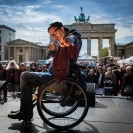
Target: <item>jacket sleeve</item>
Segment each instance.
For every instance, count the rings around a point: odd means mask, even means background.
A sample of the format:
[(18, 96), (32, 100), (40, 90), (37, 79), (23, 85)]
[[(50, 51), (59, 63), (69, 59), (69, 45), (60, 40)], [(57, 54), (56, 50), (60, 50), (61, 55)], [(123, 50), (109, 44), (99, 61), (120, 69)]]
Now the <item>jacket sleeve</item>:
[(71, 45), (68, 47), (68, 49), (70, 56), (71, 60), (76, 61), (77, 61), (77, 57), (78, 58), (82, 43), (81, 39), (80, 38), (73, 35), (69, 35), (71, 36), (67, 36), (66, 39), (69, 41), (67, 42)]

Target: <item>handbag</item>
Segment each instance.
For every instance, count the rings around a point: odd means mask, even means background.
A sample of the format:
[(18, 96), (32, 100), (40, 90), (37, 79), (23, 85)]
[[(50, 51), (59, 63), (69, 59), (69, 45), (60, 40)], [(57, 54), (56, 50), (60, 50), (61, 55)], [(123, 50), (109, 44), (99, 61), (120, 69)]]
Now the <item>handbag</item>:
[(124, 94), (127, 95), (133, 95), (133, 85), (126, 85), (124, 89)]

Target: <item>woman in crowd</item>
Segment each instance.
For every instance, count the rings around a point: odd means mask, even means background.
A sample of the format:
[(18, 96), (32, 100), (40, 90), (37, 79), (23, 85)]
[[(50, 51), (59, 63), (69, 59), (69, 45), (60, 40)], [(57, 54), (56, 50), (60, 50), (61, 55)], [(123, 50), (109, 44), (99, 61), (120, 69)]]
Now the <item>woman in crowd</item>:
[(133, 67), (129, 66), (126, 67), (126, 72), (123, 77), (122, 91), (122, 94), (125, 95), (130, 95), (133, 99)]
[(95, 83), (97, 86), (97, 77), (94, 72), (94, 69), (90, 69), (90, 70), (85, 79), (87, 83)]
[(111, 73), (110, 72), (106, 72), (105, 74), (104, 85), (104, 95), (112, 95), (112, 91), (114, 86), (114, 81)]
[(36, 63), (34, 62), (32, 62), (30, 66), (30, 71), (32, 72), (36, 72), (37, 70)]
[(6, 68), (6, 81), (8, 85), (8, 91), (13, 93), (12, 95), (14, 98), (16, 94), (14, 93), (17, 92), (18, 92), (19, 84), (19, 65), (14, 61), (16, 60), (11, 60), (8, 64)]

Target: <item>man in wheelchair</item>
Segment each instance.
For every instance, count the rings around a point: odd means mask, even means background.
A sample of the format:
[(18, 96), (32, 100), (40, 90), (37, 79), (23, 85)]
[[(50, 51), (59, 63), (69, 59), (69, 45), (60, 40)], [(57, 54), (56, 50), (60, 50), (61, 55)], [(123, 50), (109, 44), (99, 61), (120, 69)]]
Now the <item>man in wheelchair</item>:
[[(53, 24), (52, 22), (48, 28), (48, 32), (51, 38), (51, 40), (53, 40), (50, 46), (49, 47), (50, 53), (49, 55), (54, 57), (53, 62), (53, 68), (54, 76), (56, 80), (57, 83), (60, 83), (63, 78), (67, 76), (70, 71), (70, 66), (72, 63), (76, 63), (81, 47), (82, 43), (81, 36), (75, 29), (71, 30), (63, 26), (61, 22), (54, 22)], [(21, 92), (20, 105), (20, 109), (17, 111), (11, 111), (10, 115), (9, 113), (8, 116), (9, 118), (14, 119), (31, 120), (33, 116), (33, 106), (32, 99), (33, 87), (36, 86), (40, 86), (45, 83), (52, 78), (52, 74), (47, 72), (31, 72), (25, 71), (27, 72), (23, 72), (20, 77), (20, 88)]]

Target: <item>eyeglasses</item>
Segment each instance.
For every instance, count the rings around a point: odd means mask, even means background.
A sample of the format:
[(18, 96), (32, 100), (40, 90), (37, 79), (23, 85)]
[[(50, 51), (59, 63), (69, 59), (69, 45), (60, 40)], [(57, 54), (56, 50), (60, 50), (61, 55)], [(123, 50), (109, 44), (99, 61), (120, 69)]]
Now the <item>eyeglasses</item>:
[(49, 35), (52, 37), (55, 37), (56, 36), (56, 32), (61, 28), (57, 28), (56, 30), (55, 28), (55, 32), (54, 30), (53, 34)]

